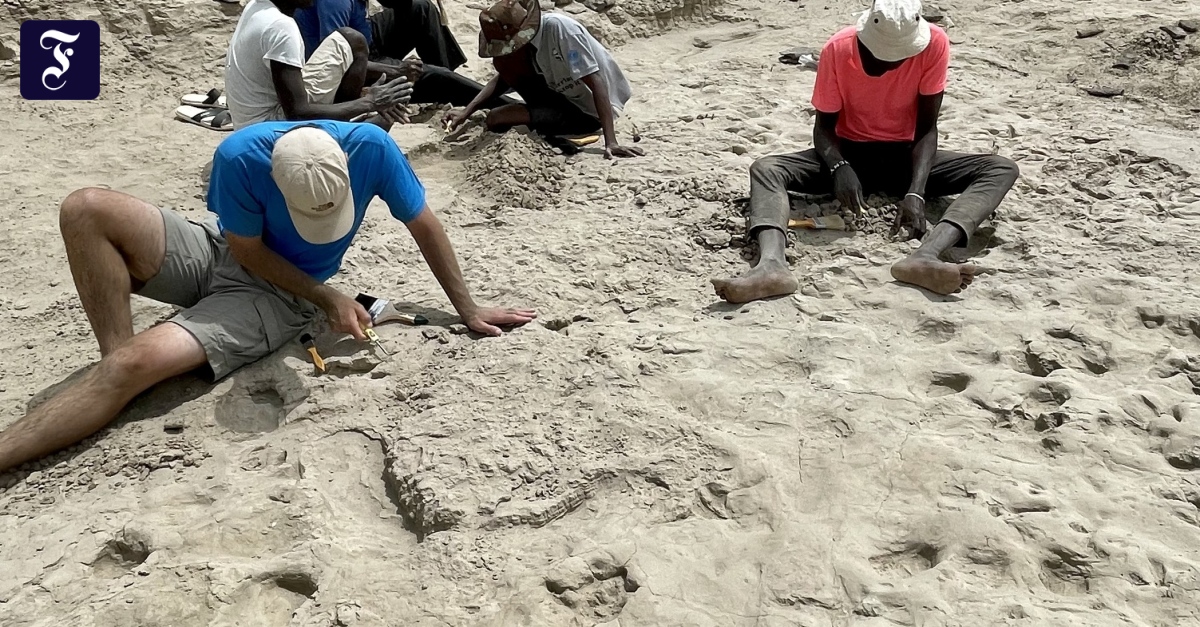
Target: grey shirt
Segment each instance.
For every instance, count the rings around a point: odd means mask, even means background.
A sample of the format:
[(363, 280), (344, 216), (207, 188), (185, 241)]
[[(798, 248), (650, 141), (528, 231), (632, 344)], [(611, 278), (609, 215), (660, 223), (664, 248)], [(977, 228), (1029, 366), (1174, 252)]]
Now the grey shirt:
[(607, 85), (614, 116), (618, 116), (631, 95), (631, 87), (609, 52), (577, 21), (565, 15), (554, 13), (547, 13), (542, 15), (540, 28), (530, 43), (535, 47), (535, 68), (545, 79), (550, 88), (562, 94), (586, 113), (599, 118), (592, 92), (580, 79), (598, 72)]

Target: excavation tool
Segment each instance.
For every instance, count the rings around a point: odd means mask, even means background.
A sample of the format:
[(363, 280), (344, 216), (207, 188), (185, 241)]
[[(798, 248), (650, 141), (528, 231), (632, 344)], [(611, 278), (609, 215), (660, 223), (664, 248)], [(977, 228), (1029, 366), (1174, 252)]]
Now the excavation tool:
[(844, 219), (837, 215), (829, 215), (818, 217), (798, 220), (794, 219), (788, 221), (788, 228), (791, 229), (834, 230), (846, 230), (846, 225)]
[(326, 371), (326, 365), (323, 359), (317, 350), (313, 336), (309, 333), (305, 333), (300, 336), (300, 341), (312, 358), (315, 366), (322, 373)]
[(394, 322), (399, 322), (413, 326), (424, 325), (428, 323), (427, 317), (417, 314), (410, 314), (398, 311), (390, 301), (361, 293), (356, 296), (355, 300), (366, 309), (374, 325), (379, 325)]

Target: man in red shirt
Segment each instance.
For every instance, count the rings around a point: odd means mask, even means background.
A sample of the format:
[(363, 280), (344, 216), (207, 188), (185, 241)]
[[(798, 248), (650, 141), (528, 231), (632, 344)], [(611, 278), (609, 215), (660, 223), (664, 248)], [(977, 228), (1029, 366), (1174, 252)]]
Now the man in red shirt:
[[(873, 192), (901, 196), (894, 229), (908, 223), (924, 240), (919, 249), (890, 268), (894, 279), (945, 295), (965, 289), (973, 281), (976, 265), (941, 262), (940, 255), (952, 247), (964, 245), (980, 223), (991, 215), (1018, 177), (1018, 167), (1011, 160), (994, 155), (974, 155), (938, 150), (938, 119), (945, 86), (950, 52), (946, 32), (920, 18), (920, 0), (876, 0), (855, 25), (839, 32), (826, 43), (820, 56), (812, 103), (817, 110), (813, 150), (758, 159), (750, 168), (751, 194), (748, 233), (761, 247), (757, 265), (739, 278), (712, 280), (719, 297), (737, 303), (793, 293), (799, 287), (785, 260), (789, 189), (809, 194), (834, 193), (840, 202), (858, 213), (864, 209), (863, 195)], [(930, 231), (926, 232), (925, 198), (942, 196), (960, 194)]]

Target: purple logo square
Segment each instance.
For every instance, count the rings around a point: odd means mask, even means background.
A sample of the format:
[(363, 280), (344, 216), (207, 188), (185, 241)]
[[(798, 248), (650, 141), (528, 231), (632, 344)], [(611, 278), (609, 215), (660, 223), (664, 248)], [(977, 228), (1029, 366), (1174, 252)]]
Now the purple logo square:
[(26, 100), (94, 100), (100, 94), (100, 30), (97, 22), (88, 20), (27, 20), (21, 23), (20, 93)]

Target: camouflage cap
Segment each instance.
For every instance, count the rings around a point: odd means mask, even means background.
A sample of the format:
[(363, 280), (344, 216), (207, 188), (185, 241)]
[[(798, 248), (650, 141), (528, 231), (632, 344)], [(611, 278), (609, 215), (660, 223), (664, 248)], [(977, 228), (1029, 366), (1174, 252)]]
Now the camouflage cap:
[(483, 58), (490, 58), (508, 55), (528, 44), (540, 29), (541, 10), (538, 0), (500, 0), (489, 8), (481, 11), (479, 19), (481, 27), (479, 56)]

